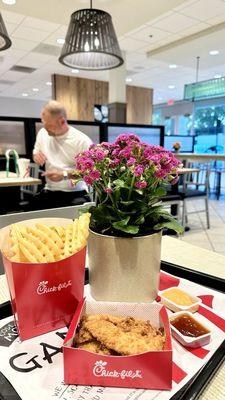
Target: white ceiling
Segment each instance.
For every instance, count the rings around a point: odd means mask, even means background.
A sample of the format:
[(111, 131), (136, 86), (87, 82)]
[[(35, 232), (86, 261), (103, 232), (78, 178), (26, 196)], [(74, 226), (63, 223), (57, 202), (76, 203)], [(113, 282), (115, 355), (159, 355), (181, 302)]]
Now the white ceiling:
[[(130, 84), (154, 88), (154, 103), (160, 103), (172, 98), (176, 100), (183, 98), (183, 84), (195, 81), (196, 69), (196, 57), (200, 55), (200, 65), (199, 80), (212, 78), (217, 74), (225, 75), (225, 25), (219, 25), (217, 31), (211, 32), (204, 31), (204, 35), (193, 35), (225, 21), (225, 0), (156, 0), (141, 0), (137, 2), (133, 0), (94, 0), (94, 6), (109, 12), (112, 16), (122, 50), (126, 51), (126, 60), (127, 76), (133, 80)], [(22, 98), (22, 92), (29, 95), (25, 98), (48, 100), (51, 96), (51, 86), (47, 86), (46, 82), (51, 81), (51, 75), (55, 73), (73, 75), (70, 69), (61, 65), (58, 60), (61, 48), (57, 43), (56, 39), (65, 37), (70, 14), (79, 8), (88, 7), (89, 2), (85, 0), (66, 0), (62, 1), (48, 0), (28, 0), (17, 0), (16, 6), (7, 6), (0, 1), (0, 9), (12, 42), (12, 47), (7, 50), (0, 52), (0, 96)], [(87, 72), (81, 71), (75, 76), (104, 80), (108, 80), (108, 72)], [(24, 66), (36, 69), (31, 73), (26, 73), (9, 70), (14, 65)], [(216, 56), (209, 56), (209, 50), (219, 50), (220, 54)], [(177, 69), (170, 69), (169, 64), (177, 64)], [(175, 89), (169, 89), (168, 85), (174, 85)], [(40, 90), (34, 92), (33, 87)], [(48, 49), (48, 45), (54, 46)]]

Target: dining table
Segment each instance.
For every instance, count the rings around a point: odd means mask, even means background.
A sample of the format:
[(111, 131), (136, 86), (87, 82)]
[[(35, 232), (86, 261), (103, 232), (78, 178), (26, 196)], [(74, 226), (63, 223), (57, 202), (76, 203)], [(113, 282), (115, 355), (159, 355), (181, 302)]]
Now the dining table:
[(220, 161), (225, 161), (225, 154), (204, 153), (203, 153), (176, 153), (175, 155), (179, 160), (184, 161), (182, 160), (187, 161), (185, 160), (196, 162), (201, 162)]
[(197, 172), (199, 172), (199, 168), (190, 168), (182, 167), (184, 168), (179, 168), (178, 171), (178, 175), (183, 175), (192, 173)]
[(0, 188), (3, 187), (19, 187), (24, 186), (39, 185), (42, 183), (40, 179), (35, 178), (31, 177), (21, 177), (16, 175), (18, 174), (11, 172), (10, 171), (7, 177), (6, 172), (7, 171), (0, 171)]
[[(225, 265), (225, 256), (199, 247), (185, 242), (180, 239), (174, 238), (167, 236), (162, 236), (162, 247), (161, 258), (162, 262), (176, 266), (176, 270), (178, 274), (184, 271), (190, 275), (186, 278), (191, 281), (191, 277), (194, 272), (195, 275), (199, 274), (199, 278), (207, 277), (213, 279), (219, 279), (223, 281), (225, 277), (224, 267)], [(224, 399), (225, 373), (225, 365), (221, 357), (221, 362), (215, 366), (215, 369), (208, 380), (204, 383), (204, 387), (199, 394), (198, 400), (220, 400)], [(0, 311), (2, 311), (1, 317), (3, 318), (7, 317), (11, 314), (10, 301), (10, 295), (5, 274), (0, 275)], [(0, 398), (7, 399), (18, 400), (18, 396), (13, 391), (12, 386), (4, 378), (0, 373)], [(196, 384), (198, 388), (199, 393), (199, 386), (203, 386), (203, 382), (197, 382), (200, 378), (197, 377), (192, 390), (196, 390)], [(192, 393), (192, 397), (182, 397), (182, 399), (197, 398), (196, 392)], [(21, 380), (25, 381), (26, 377), (21, 376)]]
[(23, 188), (30, 189), (30, 187), (35, 188), (35, 186), (41, 185), (42, 181), (39, 179), (31, 177), (23, 177), (17, 176), (17, 174), (10, 171), (7, 177), (6, 171), (0, 171), (0, 194), (1, 198), (0, 205), (0, 214), (4, 214), (11, 211), (15, 211), (19, 210), (19, 206), (21, 199), (21, 191)]

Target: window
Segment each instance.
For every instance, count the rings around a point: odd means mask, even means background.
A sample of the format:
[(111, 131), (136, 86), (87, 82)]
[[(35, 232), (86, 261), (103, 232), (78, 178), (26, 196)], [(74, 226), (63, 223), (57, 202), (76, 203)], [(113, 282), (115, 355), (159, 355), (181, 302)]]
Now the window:
[(154, 113), (153, 111), (152, 118), (152, 124), (155, 125), (161, 125), (162, 123), (161, 111), (155, 111)]
[(178, 128), (177, 126), (178, 134), (181, 135), (187, 135), (187, 136), (191, 134), (192, 124), (192, 116), (190, 115), (182, 115), (178, 116)]
[(200, 153), (225, 153), (225, 104), (221, 104), (219, 105), (210, 105), (202, 106), (196, 105), (195, 110), (194, 126), (195, 136), (195, 144), (194, 148), (195, 152)]
[(166, 117), (165, 120), (164, 124), (165, 126), (165, 135), (173, 135), (175, 132), (175, 117)]
[(3, 155), (7, 149), (15, 149), (19, 155), (23, 155), (26, 154), (25, 138), (25, 134), (24, 123), (19, 121), (11, 121), (4, 120), (0, 121), (0, 151)]
[(160, 136), (161, 130), (162, 129), (149, 126), (143, 127), (133, 126), (112, 126), (109, 123), (108, 128), (108, 141), (113, 143), (116, 139), (118, 135), (123, 134), (132, 133), (138, 135), (143, 142), (153, 145), (160, 145)]

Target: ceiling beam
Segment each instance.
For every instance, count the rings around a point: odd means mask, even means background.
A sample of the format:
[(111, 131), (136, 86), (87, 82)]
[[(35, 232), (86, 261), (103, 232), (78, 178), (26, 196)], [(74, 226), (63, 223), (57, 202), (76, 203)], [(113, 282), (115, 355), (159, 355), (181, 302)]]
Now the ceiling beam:
[(219, 31), (223, 29), (225, 29), (225, 22), (222, 22), (222, 23), (215, 25), (200, 31), (200, 32), (195, 33), (183, 38), (177, 40), (165, 45), (159, 47), (153, 50), (151, 50), (146, 53), (147, 57), (151, 57), (161, 53), (165, 51), (170, 50), (176, 47), (197, 39), (211, 34)]

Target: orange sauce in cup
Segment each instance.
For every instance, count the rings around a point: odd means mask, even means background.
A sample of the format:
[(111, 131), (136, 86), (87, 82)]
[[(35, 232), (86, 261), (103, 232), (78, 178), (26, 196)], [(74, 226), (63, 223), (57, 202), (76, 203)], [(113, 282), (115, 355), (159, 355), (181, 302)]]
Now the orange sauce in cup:
[(178, 305), (183, 306), (189, 306), (195, 303), (193, 299), (186, 293), (180, 289), (176, 288), (174, 288), (163, 292), (162, 296), (171, 301), (172, 301)]

